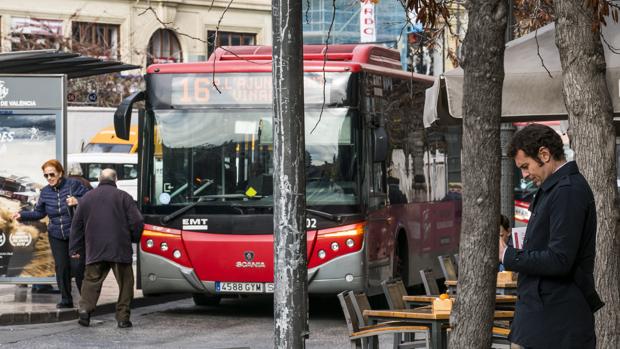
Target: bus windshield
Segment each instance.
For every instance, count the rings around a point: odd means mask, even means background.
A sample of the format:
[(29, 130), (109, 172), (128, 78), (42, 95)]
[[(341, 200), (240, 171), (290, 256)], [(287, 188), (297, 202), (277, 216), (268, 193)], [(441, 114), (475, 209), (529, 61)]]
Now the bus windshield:
[[(154, 110), (155, 121), (154, 182), (150, 202), (156, 205), (185, 205), (201, 199), (200, 205), (230, 205), (273, 206), (273, 132), (272, 109), (220, 109), (178, 110)], [(357, 154), (359, 139), (356, 113), (346, 108), (326, 108), (321, 115), (320, 109), (305, 112), (306, 148), (305, 160), (307, 205), (355, 205), (359, 203)]]

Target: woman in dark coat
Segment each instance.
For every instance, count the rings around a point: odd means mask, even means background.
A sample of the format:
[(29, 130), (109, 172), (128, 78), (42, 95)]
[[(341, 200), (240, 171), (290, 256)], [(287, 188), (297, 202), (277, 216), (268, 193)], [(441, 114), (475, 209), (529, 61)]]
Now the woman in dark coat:
[(47, 228), (51, 250), (54, 258), (57, 283), (61, 294), (61, 301), (57, 304), (57, 308), (73, 308), (73, 302), (71, 292), (71, 275), (75, 275), (77, 287), (81, 288), (84, 270), (84, 261), (72, 260), (69, 255), (69, 238), (73, 211), (78, 203), (77, 199), (85, 194), (88, 190), (77, 180), (65, 177), (64, 169), (58, 160), (48, 160), (42, 166), (43, 174), (49, 184), (41, 189), (39, 199), (33, 211), (22, 211), (13, 215), (13, 219), (18, 219), (22, 221), (30, 221), (39, 220), (47, 216), (49, 220)]

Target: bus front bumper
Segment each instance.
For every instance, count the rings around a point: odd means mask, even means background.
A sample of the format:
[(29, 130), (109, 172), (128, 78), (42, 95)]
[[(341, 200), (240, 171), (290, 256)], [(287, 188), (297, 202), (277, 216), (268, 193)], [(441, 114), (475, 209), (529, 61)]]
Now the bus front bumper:
[[(186, 267), (160, 256), (140, 250), (140, 274), (143, 294), (148, 295), (167, 293), (200, 293), (217, 294), (214, 281), (203, 281), (199, 279), (193, 268)], [(308, 293), (313, 294), (336, 294), (345, 290), (364, 290), (366, 286), (366, 275), (364, 248), (360, 251), (342, 256), (308, 270)]]

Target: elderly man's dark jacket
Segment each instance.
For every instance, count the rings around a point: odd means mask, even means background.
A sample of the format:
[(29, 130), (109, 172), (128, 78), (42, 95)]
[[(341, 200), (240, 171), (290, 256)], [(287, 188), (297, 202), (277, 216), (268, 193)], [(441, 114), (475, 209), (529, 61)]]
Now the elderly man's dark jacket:
[(131, 243), (138, 240), (143, 227), (143, 219), (135, 203), (129, 194), (118, 189), (113, 181), (104, 180), (100, 182), (97, 188), (88, 192), (81, 200), (75, 215), (71, 229), (70, 244), (70, 250), (71, 254), (77, 253), (82, 254), (85, 245), (86, 265), (101, 262), (132, 263), (132, 250)]
[[(518, 272), (518, 301), (509, 339), (513, 342), (529, 348), (545, 348), (580, 349), (595, 348), (594, 317), (583, 290), (583, 283), (594, 292), (593, 270), (595, 254), (596, 212), (593, 194), (585, 178), (581, 175), (575, 162), (568, 162), (545, 180), (540, 187), (530, 207), (531, 214), (522, 251), (510, 247), (506, 250), (503, 263), (507, 270)], [(579, 276), (580, 286), (576, 282), (576, 272)]]

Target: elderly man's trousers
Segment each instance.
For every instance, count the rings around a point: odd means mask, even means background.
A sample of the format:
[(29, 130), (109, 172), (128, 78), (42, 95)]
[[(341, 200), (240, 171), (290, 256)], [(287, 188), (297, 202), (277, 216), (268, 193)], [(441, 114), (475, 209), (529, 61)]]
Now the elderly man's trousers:
[(100, 295), (103, 283), (111, 269), (119, 286), (119, 294), (116, 306), (116, 321), (128, 321), (130, 317), (130, 306), (133, 299), (134, 283), (134, 277), (131, 263), (98, 262), (86, 265), (84, 275), (81, 292), (81, 298), (79, 302), (79, 311), (92, 313), (95, 309)]

